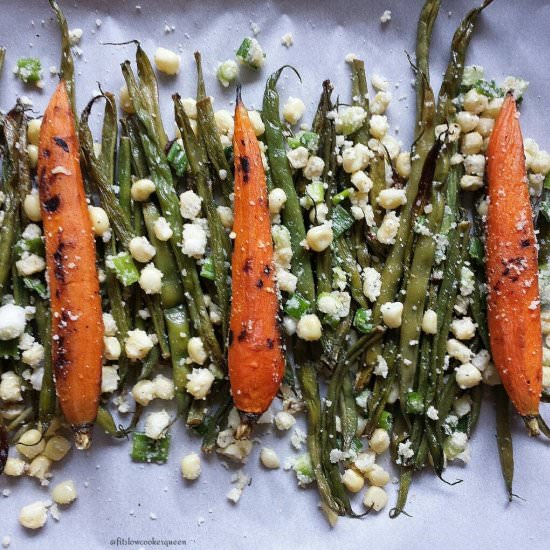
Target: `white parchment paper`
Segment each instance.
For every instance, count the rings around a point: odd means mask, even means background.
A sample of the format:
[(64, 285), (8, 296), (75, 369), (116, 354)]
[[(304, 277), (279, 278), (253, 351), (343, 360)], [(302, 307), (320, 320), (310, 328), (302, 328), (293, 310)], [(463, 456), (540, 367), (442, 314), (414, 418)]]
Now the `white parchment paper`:
[[(515, 422), (516, 493), (525, 499), (508, 504), (500, 472), (494, 434), (494, 413), (490, 399), (485, 400), (479, 426), (472, 442), (472, 462), (466, 467), (451, 466), (446, 473), (447, 480), (463, 479), (463, 483), (450, 488), (428, 472), (415, 477), (405, 515), (390, 521), (386, 511), (360, 520), (343, 519), (331, 530), (317, 509), (318, 497), (315, 489), (299, 490), (292, 472), (264, 470), (258, 463), (260, 445), (275, 447), (282, 461), (294, 454), (289, 435), (263, 433), (244, 470), (253, 480), (236, 506), (225, 498), (234, 468), (225, 469), (217, 457), (203, 458), (203, 473), (196, 483), (183, 482), (178, 468), (182, 455), (199, 448), (199, 440), (189, 437), (180, 423), (174, 427), (170, 460), (165, 466), (133, 464), (129, 457), (129, 445), (106, 439), (96, 432), (92, 451), (72, 454), (54, 469), (52, 484), (70, 478), (75, 480), (80, 494), (77, 501), (61, 513), (59, 524), (50, 518), (45, 528), (35, 534), (25, 531), (16, 520), (21, 506), (49, 496), (34, 479), (0, 480), (0, 489), (11, 489), (11, 495), (0, 499), (0, 536), (11, 535), (13, 549), (184, 548), (200, 549), (375, 548), (379, 549), (548, 548), (550, 536), (550, 448), (545, 442), (529, 440), (519, 422)], [(244, 36), (251, 35), (250, 21), (261, 27), (258, 39), (267, 53), (266, 68), (259, 74), (243, 72), (244, 98), (249, 107), (260, 107), (265, 77), (283, 63), (291, 63), (302, 73), (302, 84), (289, 72), (281, 79), (281, 102), (291, 95), (303, 98), (308, 108), (304, 119), (311, 121), (324, 78), (332, 78), (343, 101), (349, 101), (349, 74), (343, 58), (352, 51), (366, 60), (368, 74), (379, 73), (390, 80), (394, 98), (388, 116), (406, 148), (410, 145), (413, 115), (412, 75), (403, 51), (414, 52), (414, 35), (421, 1), (270, 1), (266, 2), (146, 0), (118, 1), (61, 1), (71, 28), (83, 28), (82, 56), (76, 58), (78, 105), (82, 107), (100, 83), (104, 89), (117, 92), (123, 83), (118, 64), (135, 53), (132, 47), (101, 46), (101, 42), (139, 39), (150, 55), (158, 45), (182, 51), (182, 71), (176, 78), (160, 77), (165, 121), (171, 120), (171, 92), (195, 95), (194, 48), (202, 51), (209, 91), (216, 99), (215, 108), (229, 108), (235, 89), (223, 90), (213, 76), (217, 62), (231, 57)], [(498, 0), (484, 13), (471, 46), (469, 62), (486, 66), (486, 74), (499, 81), (509, 74), (521, 75), (531, 82), (522, 110), (523, 131), (548, 149), (550, 40), (548, 31), (550, 4), (544, 0)], [(0, 107), (10, 108), (19, 94), (32, 97), (37, 113), (42, 111), (56, 82), (47, 69), (59, 64), (59, 34), (46, 0), (0, 0), (0, 44), (9, 48), (0, 86)], [(432, 82), (436, 90), (447, 59), (452, 32), (474, 0), (444, 1), (434, 32), (432, 52)], [(45, 68), (45, 87), (42, 93), (27, 89), (9, 73), (18, 58), (25, 55), (39, 56)], [(289, 31), (294, 35), (294, 45), (288, 49), (281, 45), (281, 36)], [(392, 20), (383, 26), (379, 19), (385, 9), (392, 9)], [(394, 502), (397, 485), (389, 484), (390, 504)]]

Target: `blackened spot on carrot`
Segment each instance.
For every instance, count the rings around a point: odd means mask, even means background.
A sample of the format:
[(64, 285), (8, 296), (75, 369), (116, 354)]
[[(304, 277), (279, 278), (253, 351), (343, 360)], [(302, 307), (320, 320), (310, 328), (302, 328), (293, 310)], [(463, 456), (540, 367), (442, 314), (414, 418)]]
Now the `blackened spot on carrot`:
[(49, 158), (51, 154), (49, 149), (44, 149), (42, 153), (43, 157), (45, 158)]
[(43, 202), (44, 209), (48, 212), (51, 213), (56, 212), (60, 204), (60, 199), (59, 195), (54, 195)]
[(245, 262), (243, 267), (243, 271), (246, 273), (250, 273), (252, 270), (252, 260), (251, 258), (247, 258)]
[(244, 156), (240, 158), (240, 166), (243, 172), (243, 180), (245, 184), (249, 181), (250, 163), (248, 156)]
[(66, 350), (64, 344), (64, 337), (59, 334), (57, 340), (54, 340), (53, 345), (53, 359), (55, 371), (56, 378), (65, 378), (69, 370), (66, 368), (70, 363), (66, 355)]
[(241, 141), (241, 145), (244, 146), (245, 144), (245, 143), (244, 139), (239, 140)]
[(513, 283), (519, 279), (519, 275), (525, 268), (524, 263), (525, 261), (523, 257), (514, 257), (516, 258), (504, 259), (502, 260), (502, 264), (505, 268), (501, 271), (502, 276), (508, 277)]
[(59, 288), (58, 287), (55, 291), (56, 298), (59, 299), (61, 295), (61, 289)]
[(238, 341), (241, 342), (245, 340), (247, 336), (247, 332), (245, 328), (243, 328), (240, 333), (238, 337)]
[(233, 332), (230, 328), (228, 335), (228, 345), (231, 346), (233, 342), (234, 336), (233, 337)]
[(257, 288), (261, 289), (262, 287), (263, 289), (264, 284), (262, 280), (260, 279), (259, 279), (256, 284)]
[(69, 148), (67, 142), (63, 139), (59, 137), (53, 137), (54, 142), (66, 152), (68, 153), (69, 152)]
[(263, 270), (265, 275), (269, 277), (271, 273), (272, 270), (270, 266), (268, 265), (266, 265)]
[(267, 338), (266, 343), (266, 344), (269, 349), (273, 349), (274, 345), (274, 340), (270, 338)]
[(65, 272), (63, 258), (63, 253), (64, 245), (63, 243), (59, 243), (57, 248), (53, 255), (54, 263), (54, 273), (56, 280), (62, 283), (65, 281)]
[(520, 245), (522, 248), (526, 248), (531, 245), (530, 239), (527, 238), (520, 241)]

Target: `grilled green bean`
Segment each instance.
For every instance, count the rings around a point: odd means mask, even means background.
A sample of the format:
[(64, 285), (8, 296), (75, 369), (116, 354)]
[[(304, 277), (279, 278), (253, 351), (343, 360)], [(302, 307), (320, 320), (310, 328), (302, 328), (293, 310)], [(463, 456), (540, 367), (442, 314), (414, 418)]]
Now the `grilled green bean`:
[(127, 136), (130, 140), (132, 173), (134, 175), (139, 179), (144, 178), (149, 174), (147, 163), (141, 142), (140, 133), (137, 119), (134, 115), (122, 120), (122, 124)]
[(118, 134), (118, 129), (116, 103), (113, 94), (106, 92), (103, 95), (105, 101), (104, 114), (102, 131), (101, 150), (99, 157), (99, 161), (102, 166), (107, 181), (115, 182), (115, 168), (116, 146)]
[[(119, 200), (114, 192), (112, 182), (112, 177), (109, 179), (100, 161), (96, 159), (93, 147), (93, 138), (88, 123), (89, 116), (93, 105), (97, 97), (91, 100), (83, 111), (80, 121), (79, 136), (83, 160), (86, 167), (88, 176), (100, 196), (100, 201), (102, 206), (105, 210), (112, 225), (115, 235), (124, 247), (128, 246), (130, 241), (134, 236), (131, 228), (130, 221), (126, 213), (121, 207)], [(110, 161), (107, 169), (112, 171), (112, 162)]]
[(117, 182), (119, 189), (119, 199), (121, 208), (130, 221), (131, 203), (131, 142), (129, 137), (125, 136), (121, 136), (119, 142), (117, 161)]
[(178, 410), (178, 415), (182, 416), (186, 416), (190, 404), (191, 398), (190, 394), (186, 391), (186, 386), (188, 381), (187, 376), (190, 372), (190, 368), (187, 362), (188, 353), (187, 348), (190, 335), (190, 331), (187, 312), (182, 304), (178, 306), (164, 311), (164, 313), (171, 353), (171, 359), (173, 378), (175, 389), (175, 394)]
[(224, 341), (227, 335), (230, 304), (229, 265), (231, 254), (231, 247), (229, 238), (221, 222), (208, 181), (207, 162), (206, 154), (195, 136), (178, 95), (173, 96), (175, 109), (175, 118), (183, 140), (191, 171), (194, 177), (196, 187), (205, 209), (211, 236), (210, 242), (212, 263), (214, 270), (214, 283), (216, 290), (217, 304), (220, 308), (222, 320), (222, 329)]
[(160, 241), (156, 236), (154, 229), (154, 225), (161, 215), (153, 202), (143, 203), (142, 212), (149, 239), (152, 244), (156, 249), (156, 253), (153, 259), (154, 265), (163, 273), (161, 294), (163, 307), (171, 308), (184, 302), (185, 296), (184, 290), (177, 272), (176, 262), (172, 253), (169, 243), (165, 241)]
[(40, 390), (38, 406), (38, 418), (43, 425), (48, 425), (55, 413), (56, 403), (56, 397), (51, 350), (51, 336), (50, 313), (48, 302), (41, 300), (36, 305), (36, 317), (39, 339), (44, 349), (44, 356), (42, 385)]
[(308, 417), (307, 436), (307, 444), (320, 496), (322, 500), (329, 509), (341, 516), (342, 508), (342, 504), (334, 497), (328, 480), (323, 468), (323, 464), (321, 442), (321, 405), (317, 380), (314, 368), (308, 363), (304, 363), (298, 371), (299, 380), (307, 410)]
[(315, 288), (312, 270), (307, 250), (301, 244), (306, 237), (306, 232), (299, 201), (293, 181), (291, 170), (286, 156), (285, 141), (279, 114), (279, 95), (277, 91), (277, 83), (284, 66), (270, 76), (267, 82), (264, 94), (262, 112), (266, 129), (265, 134), (269, 164), (274, 186), (283, 189), (287, 198), (282, 214), (283, 224), (289, 229), (293, 255), (291, 265), (292, 273), (298, 277), (296, 292), (308, 300), (311, 304), (315, 304)]
[(195, 52), (195, 58), (197, 70), (197, 96), (196, 101), (198, 134), (206, 152), (208, 159), (212, 166), (214, 179), (217, 182), (225, 203), (228, 207), (231, 204), (230, 197), (234, 185), (231, 167), (226, 157), (218, 132), (210, 97), (206, 95), (204, 80), (202, 69), (201, 57), (199, 52)]
[(215, 334), (204, 299), (195, 262), (192, 258), (184, 255), (180, 247), (183, 234), (183, 223), (179, 213), (179, 202), (173, 184), (172, 174), (163, 151), (154, 140), (155, 132), (150, 114), (147, 109), (139, 87), (132, 72), (129, 61), (125, 61), (122, 65), (123, 74), (140, 123), (143, 127), (140, 133), (140, 138), (150, 174), (156, 186), (156, 195), (159, 202), (164, 216), (170, 224), (173, 231), (173, 235), (170, 241), (176, 262), (182, 278), (182, 282), (185, 292), (189, 295), (188, 304), (190, 316), (194, 326), (202, 339), (205, 347), (214, 362), (219, 365), (223, 365), (223, 355)]
[(503, 477), (510, 502), (513, 497), (513, 486), (514, 466), (513, 447), (512, 436), (510, 426), (510, 409), (508, 396), (502, 385), (495, 385), (493, 390), (496, 406), (496, 434), (500, 463)]
[(157, 294), (152, 295), (144, 294), (144, 301), (151, 315), (154, 330), (158, 340), (158, 344), (161, 351), (162, 357), (166, 359), (170, 356), (170, 350), (165, 326), (163, 309), (161, 303), (161, 297)]
[[(412, 160), (411, 172), (406, 189), (406, 202), (401, 211), (399, 228), (393, 245), (386, 259), (382, 273), (381, 290), (373, 311), (373, 320), (376, 325), (381, 321), (381, 305), (394, 300), (404, 269), (403, 259), (407, 249), (408, 238), (411, 233), (413, 221), (413, 211), (422, 177), (425, 161), (434, 143), (433, 126), (434, 128), (435, 102), (433, 93), (429, 83), (429, 48), (432, 30), (440, 5), (440, 0), (427, 0), (420, 15), (417, 32), (416, 59), (417, 63), (416, 76), (416, 107), (415, 140), (412, 150)], [(356, 386), (360, 389), (364, 387), (369, 370), (378, 355), (381, 355), (381, 344), (372, 347), (367, 358), (367, 367), (363, 368), (356, 380)]]
[(145, 106), (150, 114), (155, 140), (160, 149), (164, 150), (168, 140), (163, 126), (159, 103), (158, 84), (154, 70), (146, 53), (137, 41), (136, 58), (136, 62), (140, 84), (140, 88)]

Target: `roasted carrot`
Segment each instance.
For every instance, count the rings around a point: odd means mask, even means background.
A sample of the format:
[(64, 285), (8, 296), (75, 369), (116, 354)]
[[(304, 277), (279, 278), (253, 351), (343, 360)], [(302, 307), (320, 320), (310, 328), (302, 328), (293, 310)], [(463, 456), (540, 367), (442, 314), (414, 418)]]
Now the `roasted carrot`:
[(251, 425), (269, 406), (278, 391), (284, 372), (285, 367), (279, 318), (278, 294), (273, 263), (273, 250), (267, 192), (266, 179), (258, 143), (238, 89), (233, 143), (234, 149), (235, 175), (234, 221), (233, 230), (235, 234), (232, 262), (232, 297), (230, 321), (228, 363), (231, 388), (235, 405), (240, 412), (243, 427)]
[(57, 393), (62, 411), (74, 430), (75, 441), (77, 448), (87, 448), (91, 441), (91, 427), (96, 417), (100, 392), (103, 344), (103, 328), (98, 276), (96, 268), (95, 247), (79, 161), (79, 145), (71, 106), (64, 81), (60, 81), (45, 112), (40, 135), (38, 169), (39, 191), (45, 237), (47, 272), (51, 299), (52, 339), (52, 353)]
[(522, 135), (514, 97), (509, 92), (496, 121), (487, 150), (489, 203), (487, 224), (486, 267), (488, 283), (488, 320), (492, 356), (504, 386), (514, 406), (526, 422), (533, 436), (539, 433), (539, 410), (542, 376), (542, 344), (536, 239), (527, 181)]

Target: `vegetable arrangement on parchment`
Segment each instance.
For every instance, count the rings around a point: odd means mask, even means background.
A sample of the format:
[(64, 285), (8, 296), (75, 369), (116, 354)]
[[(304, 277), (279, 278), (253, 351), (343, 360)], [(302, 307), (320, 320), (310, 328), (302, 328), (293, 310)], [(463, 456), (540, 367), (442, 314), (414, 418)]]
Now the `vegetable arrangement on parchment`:
[[(452, 37), (450, 58), (438, 95), (431, 89), (429, 67), (430, 40), (441, 2), (426, 0), (419, 17), (415, 58), (409, 60), (417, 82), (414, 142), (409, 153), (390, 135), (386, 113), (391, 97), (386, 80), (375, 76), (369, 93), (364, 62), (350, 54), (352, 93), (350, 105), (335, 102), (332, 82), (323, 82), (313, 124), (296, 129), (305, 109), (301, 100), (291, 98), (281, 113), (277, 85), (283, 71), (299, 72), (285, 65), (267, 79), (261, 111), (246, 111), (246, 91), (237, 85), (235, 113), (214, 110), (205, 87), (200, 54), (196, 52), (197, 98), (172, 97), (177, 134), (169, 137), (161, 119), (156, 74), (147, 54), (136, 41), (135, 69), (129, 60), (120, 65), (126, 83), (118, 98), (106, 91), (92, 98), (79, 117), (71, 47), (79, 41), (54, 0), (50, 0), (62, 33), (61, 80), (42, 118), (32, 118), (24, 100), (1, 117), (0, 258), (0, 469), (7, 476), (31, 475), (47, 485), (52, 464), (70, 451), (70, 430), (78, 450), (90, 447), (94, 425), (117, 438), (131, 437), (133, 461), (165, 463), (170, 449), (170, 426), (181, 421), (202, 439), (201, 449), (242, 463), (250, 455), (256, 424), (274, 423), (279, 430), (291, 429), (300, 410), (306, 414), (307, 436), (296, 427), (291, 440), (298, 450), (305, 439), (308, 450), (284, 466), (295, 471), (299, 485), (316, 484), (327, 521), (384, 509), (390, 474), (375, 460), (388, 451), (399, 470), (399, 494), (390, 516), (404, 512), (414, 473), (428, 467), (447, 484), (446, 463), (469, 458), (469, 440), (478, 420), (483, 395), (495, 394), (498, 448), (508, 497), (513, 498), (513, 453), (509, 419), (511, 402), (533, 435), (550, 436), (538, 406), (549, 398), (550, 368), (548, 290), (550, 155), (522, 137), (517, 110), (527, 83), (511, 76), (500, 85), (484, 78), (482, 67), (465, 65), (469, 41), (488, 0), (468, 13)], [(256, 39), (245, 38), (235, 57), (244, 71), (261, 69), (265, 55)], [(21, 509), (20, 521), (27, 528), (40, 528), (47, 520), (46, 504), (38, 502)], [(40, 61), (22, 58), (15, 74), (29, 84), (40, 84)], [(179, 55), (159, 48), (154, 56), (157, 69), (170, 75), (179, 72)], [(238, 78), (239, 64), (229, 59), (218, 67), (219, 83), (228, 87)], [(77, 497), (73, 482), (65, 481), (51, 491), (55, 503), (67, 504)], [(200, 476), (200, 457), (192, 452), (182, 459), (182, 477), (192, 480)], [(95, 104), (105, 105), (100, 140), (95, 142), (88, 122)], [(153, 400), (175, 401), (177, 413), (145, 411)], [(259, 457), (267, 469), (280, 467), (275, 451), (264, 446)], [(350, 495), (364, 490), (364, 511), (353, 510)], [(227, 496), (236, 503), (248, 479), (242, 478)], [(280, 397), (283, 406), (275, 414), (272, 402)]]

